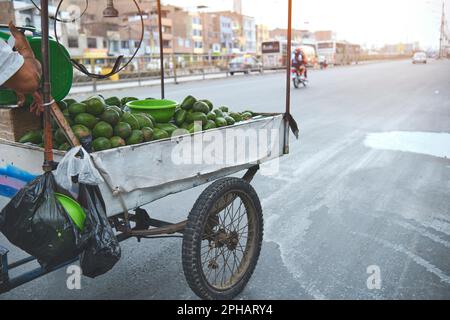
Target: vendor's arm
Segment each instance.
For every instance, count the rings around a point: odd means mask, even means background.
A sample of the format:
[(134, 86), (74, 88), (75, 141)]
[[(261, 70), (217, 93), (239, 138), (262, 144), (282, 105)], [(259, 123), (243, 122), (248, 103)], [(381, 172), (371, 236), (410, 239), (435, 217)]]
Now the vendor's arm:
[(41, 69), (41, 65), (36, 59), (32, 50), (28, 42), (25, 37), (14, 25), (10, 24), (10, 30), (15, 39), (15, 47), (17, 52), (12, 51), (12, 48), (5, 42), (0, 39), (0, 84), (15, 91), (18, 97), (18, 104), (24, 101), (24, 94), (36, 94), (40, 85)]

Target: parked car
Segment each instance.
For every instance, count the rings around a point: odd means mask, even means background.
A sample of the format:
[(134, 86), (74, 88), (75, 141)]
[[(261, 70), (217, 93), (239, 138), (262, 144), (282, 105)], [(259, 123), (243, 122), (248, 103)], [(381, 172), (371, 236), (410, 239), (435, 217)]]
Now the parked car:
[(263, 67), (262, 63), (252, 56), (241, 56), (243, 57), (239, 57), (232, 59), (229, 63), (229, 72), (232, 77), (235, 73), (242, 72), (246, 74), (253, 71), (257, 71), (261, 73), (263, 72)]
[(427, 56), (425, 52), (418, 52), (414, 54), (413, 59), (413, 64), (421, 63), (426, 64), (427, 62)]

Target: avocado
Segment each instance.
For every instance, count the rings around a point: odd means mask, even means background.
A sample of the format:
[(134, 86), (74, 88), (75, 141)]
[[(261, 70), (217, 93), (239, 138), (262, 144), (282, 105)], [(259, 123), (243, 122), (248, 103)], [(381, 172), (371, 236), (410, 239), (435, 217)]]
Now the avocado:
[(239, 122), (243, 120), (242, 116), (239, 113), (231, 112), (229, 114), (230, 118), (231, 117), (236, 121), (234, 122)]
[(124, 122), (120, 122), (115, 126), (114, 131), (114, 135), (117, 136), (122, 137), (120, 138), (126, 139), (130, 136), (132, 132), (132, 128), (131, 127), (128, 123)]
[(83, 103), (73, 103), (68, 107), (68, 111), (71, 117), (74, 118), (75, 118), (75, 116), (81, 113), (86, 113), (87, 107), (87, 105)]
[(185, 122), (187, 114), (186, 110), (181, 109), (177, 111), (176, 110), (175, 117), (175, 123), (179, 126), (180, 126)]
[(223, 119), (224, 115), (223, 112), (221, 110), (217, 109), (213, 110), (213, 111), (216, 115), (216, 117), (222, 117)]
[(219, 108), (222, 112), (229, 112), (229, 108), (227, 106), (223, 106)]
[(212, 111), (214, 107), (212, 102), (206, 99), (201, 99), (203, 100), (198, 100), (207, 104), (209, 108), (209, 111)]
[(59, 128), (55, 131), (54, 138), (55, 142), (59, 145), (63, 144), (63, 143), (67, 142), (67, 139), (62, 129), (60, 128)]
[(248, 120), (252, 119), (253, 115), (252, 113), (248, 112), (243, 112), (245, 113), (241, 113), (242, 119), (244, 120)]
[(97, 116), (101, 115), (104, 111), (106, 107), (105, 102), (100, 96), (94, 96), (85, 101), (87, 107), (86, 112), (91, 114)]
[(139, 124), (139, 128), (141, 129), (145, 127), (148, 127), (153, 128), (154, 126), (154, 125), (151, 119), (149, 118), (144, 114), (133, 114), (133, 115), (137, 120)]
[(96, 151), (101, 151), (109, 149), (111, 149), (111, 143), (109, 139), (104, 137), (99, 137), (93, 141), (92, 146), (95, 152)]
[(114, 133), (113, 127), (108, 123), (104, 121), (100, 121), (93, 129), (93, 136), (95, 139), (101, 137), (111, 139), (109, 138), (113, 137)]
[(187, 131), (188, 129), (189, 133), (193, 133), (200, 132), (203, 130), (202, 125), (201, 126), (198, 122), (194, 122), (189, 125)]
[(140, 127), (139, 122), (136, 117), (132, 114), (127, 112), (125, 112), (122, 117), (121, 121), (129, 124), (133, 130), (140, 130)]
[(155, 126), (157, 122), (156, 121), (154, 117), (150, 114), (146, 113), (141, 113), (144, 115), (152, 121), (153, 125), (153, 127)]
[(116, 148), (124, 146), (126, 146), (126, 143), (124, 139), (118, 136), (115, 136), (110, 139), (111, 147), (112, 148)]
[(148, 127), (145, 127), (141, 129), (141, 130), (143, 134), (144, 140), (146, 142), (152, 141), (153, 140), (153, 136), (154, 132), (152, 128)]
[(80, 124), (85, 126), (92, 130), (98, 122), (97, 118), (91, 114), (87, 113), (81, 113), (77, 115), (76, 115), (74, 119), (75, 124)]
[(169, 134), (165, 131), (161, 129), (155, 128), (153, 134), (154, 141), (155, 140), (159, 140), (169, 138)]
[(59, 145), (58, 150), (63, 151), (67, 151), (71, 149), (71, 145), (69, 143), (65, 142), (66, 143), (61, 143), (63, 144)]
[(217, 127), (224, 127), (228, 125), (228, 123), (226, 119), (222, 117), (218, 117), (217, 119), (216, 117), (215, 123)]
[(208, 120), (207, 124), (203, 126), (203, 130), (206, 130), (204, 131), (212, 129), (217, 128), (216, 123), (215, 125), (215, 121), (211, 120)]
[(126, 141), (126, 144), (129, 145), (134, 145), (139, 144), (144, 142), (144, 135), (142, 131), (140, 130), (133, 130), (131, 134)]
[(178, 129), (179, 128), (175, 125), (170, 123), (157, 123), (155, 127), (159, 129), (161, 129), (165, 131), (171, 136), (174, 131)]
[(214, 121), (217, 117), (216, 113), (212, 112), (210, 112), (207, 114), (207, 118), (208, 120), (212, 120)]
[(38, 145), (43, 142), (42, 136), (42, 132), (39, 130), (35, 130), (27, 133), (23, 136), (20, 138), (19, 142), (22, 143), (32, 143)]
[(181, 108), (185, 110), (189, 110), (193, 108), (193, 105), (197, 102), (196, 98), (190, 95), (186, 97), (180, 105)]
[(122, 117), (123, 113), (124, 113), (122, 109), (119, 107), (115, 105), (111, 106), (109, 106), (105, 109), (108, 110), (116, 110), (114, 111), (118, 112), (119, 116)]
[(74, 99), (67, 98), (67, 99), (62, 100), (66, 103), (67, 107), (71, 106), (73, 104), (78, 102)]
[(201, 121), (204, 126), (206, 124), (208, 119), (206, 115), (204, 113), (200, 112), (191, 112), (193, 113), (188, 113), (186, 118), (186, 122), (191, 123), (198, 121)]
[(91, 134), (90, 129), (83, 125), (74, 125), (72, 128), (72, 130), (77, 138), (80, 139), (82, 139), (90, 136)]
[(101, 120), (108, 123), (113, 126), (117, 125), (117, 124), (120, 120), (120, 114), (115, 110), (111, 108), (109, 108), (104, 111), (100, 117)]
[(116, 106), (118, 107), (122, 105), (121, 101), (118, 97), (114, 96), (112, 97), (108, 97), (110, 98), (105, 99), (105, 104), (108, 106)]
[(234, 125), (235, 123), (234, 117), (233, 119), (231, 116), (225, 116), (224, 118), (227, 122), (228, 125)]
[(134, 97), (123, 97), (121, 100), (121, 105), (122, 107), (126, 106), (127, 103), (131, 101), (135, 101), (139, 100), (138, 98)]
[(206, 103), (201, 101), (197, 101), (193, 106), (192, 108), (193, 112), (201, 112), (205, 114), (209, 113), (209, 107)]
[(57, 104), (59, 107), (61, 111), (63, 111), (67, 109), (68, 108), (68, 104), (64, 101), (58, 101)]

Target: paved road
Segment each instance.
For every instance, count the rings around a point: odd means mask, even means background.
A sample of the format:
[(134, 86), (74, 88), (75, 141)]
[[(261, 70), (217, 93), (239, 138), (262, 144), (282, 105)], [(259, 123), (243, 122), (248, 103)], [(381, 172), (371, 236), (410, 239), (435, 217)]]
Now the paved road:
[[(281, 160), (281, 174), (270, 177), (258, 175), (254, 184), (263, 204), (265, 220), (265, 238), (261, 257), (254, 275), (240, 299), (361, 299), (450, 298), (450, 159), (450, 141), (446, 133), (450, 133), (450, 62), (431, 61), (428, 65), (415, 66), (405, 61), (400, 61), (312, 72), (310, 88), (293, 91), (293, 113), (301, 128), (301, 140), (292, 143), (291, 154)], [(61, 270), (4, 295), (0, 298), (49, 299), (59, 298), (70, 299), (196, 299), (184, 280), (181, 262), (181, 242), (177, 239), (137, 243), (133, 240), (123, 243), (123, 259), (110, 273), (96, 280), (83, 279), (82, 291), (68, 291), (65, 286), (65, 273)], [(282, 74), (273, 74), (167, 86), (167, 96), (179, 100), (187, 94), (203, 97), (240, 109), (252, 108), (259, 111), (280, 111), (284, 105), (284, 78)], [(169, 197), (149, 206), (156, 217), (174, 221), (184, 218), (203, 187), (182, 194)], [(368, 290), (368, 266), (378, 266), (381, 277), (381, 289)], [(157, 96), (158, 88), (138, 88), (115, 92), (115, 94), (143, 97)], [(419, 132), (436, 133), (426, 135)]]

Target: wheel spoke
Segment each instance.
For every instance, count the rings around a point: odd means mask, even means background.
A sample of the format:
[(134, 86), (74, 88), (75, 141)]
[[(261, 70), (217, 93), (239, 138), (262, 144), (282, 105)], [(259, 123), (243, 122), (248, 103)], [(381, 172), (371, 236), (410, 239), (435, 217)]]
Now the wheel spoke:
[[(259, 226), (260, 212), (258, 211), (260, 206), (259, 199), (248, 192), (248, 186), (238, 179), (232, 178), (230, 184), (222, 184), (223, 188), (213, 188), (201, 196), (216, 199), (213, 204), (202, 210), (201, 216), (203, 228), (195, 232), (203, 232), (195, 235), (194, 240), (198, 242), (194, 250), (199, 258), (197, 264), (197, 269), (185, 269), (185, 272), (192, 273), (199, 269), (204, 280), (211, 287), (216, 288), (219, 292), (233, 288), (241, 281), (248, 270), (255, 266), (251, 264), (258, 249), (258, 230), (254, 229)], [(188, 281), (193, 289), (202, 285), (206, 289), (203, 283)], [(183, 260), (189, 263), (182, 266), (190, 268), (190, 260)]]

